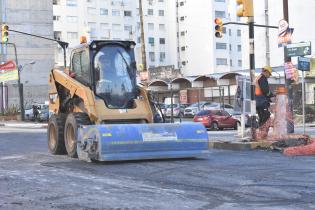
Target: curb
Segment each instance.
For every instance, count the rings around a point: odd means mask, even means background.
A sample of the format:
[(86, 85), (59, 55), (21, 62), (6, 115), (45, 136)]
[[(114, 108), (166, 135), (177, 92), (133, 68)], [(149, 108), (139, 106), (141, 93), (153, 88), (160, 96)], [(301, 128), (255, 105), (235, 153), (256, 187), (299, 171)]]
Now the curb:
[(209, 140), (209, 149), (218, 149), (229, 150), (242, 151), (246, 151), (258, 149), (266, 149), (271, 147), (272, 142), (265, 141), (263, 142), (239, 142), (235, 141), (233, 142), (215, 141), (216, 142), (211, 141), (211, 143)]
[(23, 124), (19, 125), (20, 124), (8, 124), (0, 123), (0, 127), (4, 127), (17, 128), (32, 129), (43, 129), (48, 127), (48, 125), (29, 125), (25, 124), (27, 125)]

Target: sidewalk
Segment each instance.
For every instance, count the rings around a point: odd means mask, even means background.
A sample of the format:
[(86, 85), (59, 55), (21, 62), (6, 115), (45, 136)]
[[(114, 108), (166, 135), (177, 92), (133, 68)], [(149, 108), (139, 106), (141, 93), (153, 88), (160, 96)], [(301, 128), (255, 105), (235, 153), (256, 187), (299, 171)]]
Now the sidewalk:
[(28, 128), (32, 129), (36, 128), (40, 129), (47, 128), (47, 123), (28, 122), (14, 121), (0, 121), (0, 128), (3, 127), (20, 128)]

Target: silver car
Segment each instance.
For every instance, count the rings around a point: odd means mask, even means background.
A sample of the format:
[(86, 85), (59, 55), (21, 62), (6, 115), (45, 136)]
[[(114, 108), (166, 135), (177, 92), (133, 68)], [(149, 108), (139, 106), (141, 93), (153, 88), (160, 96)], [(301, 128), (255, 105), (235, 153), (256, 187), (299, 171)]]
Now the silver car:
[(198, 103), (194, 103), (189, 106), (190, 107), (185, 108), (184, 112), (184, 116), (187, 117), (194, 117), (200, 110), (204, 110), (205, 108), (205, 106), (207, 106), (211, 104), (211, 102), (207, 102), (203, 101)]

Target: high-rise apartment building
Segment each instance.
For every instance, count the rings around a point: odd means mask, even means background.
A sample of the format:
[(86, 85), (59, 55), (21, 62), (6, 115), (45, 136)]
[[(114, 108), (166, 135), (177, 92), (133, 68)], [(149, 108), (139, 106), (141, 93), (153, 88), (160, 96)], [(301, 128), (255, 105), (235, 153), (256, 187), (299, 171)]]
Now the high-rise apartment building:
[[(54, 34), (56, 38), (70, 43), (69, 50), (79, 43), (80, 36), (86, 36), (88, 40), (132, 40), (136, 42), (136, 56), (138, 63), (141, 63), (140, 36), (140, 22), (138, 1), (132, 0), (53, 0), (54, 5), (53, 9), (54, 13)], [(171, 36), (169, 21), (173, 19), (168, 4), (172, 1), (160, 0), (143, 0), (144, 27), (147, 65), (149, 68), (163, 65), (174, 65), (176, 62), (171, 55), (173, 47), (169, 36)], [(56, 59), (59, 65), (63, 65), (63, 54), (62, 50), (59, 46)]]
[(214, 23), (215, 18), (222, 18), (223, 22), (238, 21), (235, 12), (231, 7), (232, 0), (200, 0), (196, 1), (192, 0), (177, 0), (177, 25), (178, 31), (177, 35), (179, 42), (178, 50), (179, 56), (179, 60), (182, 71), (186, 76), (193, 76), (227, 72), (233, 70), (237, 70), (242, 68), (242, 60), (241, 31), (238, 26), (230, 25), (223, 28), (223, 38), (217, 38), (213, 35), (215, 34)]
[[(175, 68), (180, 68), (185, 76), (192, 76), (223, 72), (240, 69), (242, 65), (241, 54), (242, 50), (241, 41), (241, 32), (237, 26), (228, 26), (224, 28), (224, 37), (219, 39), (214, 37), (214, 17), (222, 17), (224, 21), (237, 21), (234, 10), (229, 10), (229, 0), (201, 0), (197, 1), (189, 0), (142, 0), (146, 54), (148, 68), (169, 65), (174, 65)], [(54, 31), (55, 37), (70, 43), (70, 49), (79, 43), (79, 37), (83, 35), (88, 37), (88, 40), (97, 39), (110, 39), (133, 40), (137, 43), (136, 50), (136, 58), (138, 63), (142, 63), (141, 59), (140, 24), (138, 0), (54, 0)], [(59, 53), (56, 54), (59, 65), (62, 65), (63, 59), (62, 49), (58, 47)]]

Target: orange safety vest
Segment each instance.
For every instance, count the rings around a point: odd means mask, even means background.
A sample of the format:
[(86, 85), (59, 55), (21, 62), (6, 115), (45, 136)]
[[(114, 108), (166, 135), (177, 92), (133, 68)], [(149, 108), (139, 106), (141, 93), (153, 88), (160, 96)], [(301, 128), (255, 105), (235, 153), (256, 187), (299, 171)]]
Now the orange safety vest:
[(260, 75), (256, 78), (255, 83), (255, 95), (258, 96), (263, 95), (263, 93), (260, 87), (258, 82), (262, 75)]

